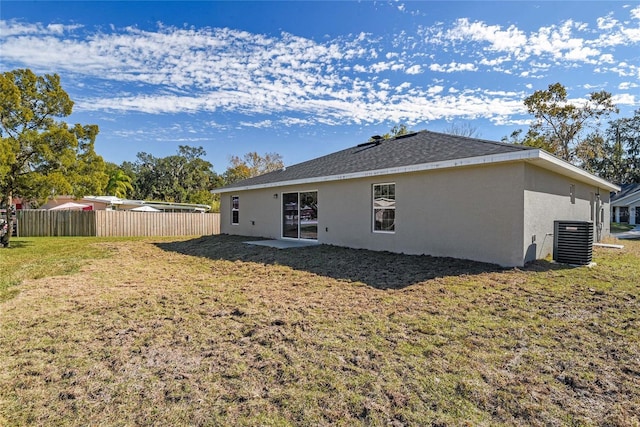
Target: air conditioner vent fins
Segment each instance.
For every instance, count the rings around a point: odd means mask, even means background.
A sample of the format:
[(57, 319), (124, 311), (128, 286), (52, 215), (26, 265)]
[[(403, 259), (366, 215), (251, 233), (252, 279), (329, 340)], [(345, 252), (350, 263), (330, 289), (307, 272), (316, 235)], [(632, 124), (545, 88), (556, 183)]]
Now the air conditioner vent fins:
[(553, 259), (557, 262), (576, 265), (587, 265), (592, 262), (594, 231), (593, 222), (571, 221), (554, 221), (554, 238)]

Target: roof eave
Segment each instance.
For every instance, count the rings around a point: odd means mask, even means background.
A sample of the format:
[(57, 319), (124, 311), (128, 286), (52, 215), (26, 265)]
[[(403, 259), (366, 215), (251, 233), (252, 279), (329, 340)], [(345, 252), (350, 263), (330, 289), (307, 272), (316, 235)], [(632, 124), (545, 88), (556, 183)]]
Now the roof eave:
[[(634, 202), (635, 200), (640, 198), (640, 190), (630, 193), (623, 197), (617, 198), (614, 202), (617, 204), (623, 205), (629, 203), (629, 204)], [(631, 201), (628, 200), (631, 199)]]
[(620, 187), (606, 180), (589, 173), (573, 165), (550, 154), (543, 150), (535, 150), (539, 153), (538, 158), (541, 167), (573, 178), (579, 181), (594, 185), (601, 189), (613, 192), (617, 192), (621, 190)]
[[(627, 197), (612, 201), (611, 204), (617, 206), (629, 206), (634, 205), (639, 202), (640, 202), (640, 194), (636, 193), (633, 193), (628, 196)], [(631, 196), (636, 196), (632, 198), (628, 198)]]

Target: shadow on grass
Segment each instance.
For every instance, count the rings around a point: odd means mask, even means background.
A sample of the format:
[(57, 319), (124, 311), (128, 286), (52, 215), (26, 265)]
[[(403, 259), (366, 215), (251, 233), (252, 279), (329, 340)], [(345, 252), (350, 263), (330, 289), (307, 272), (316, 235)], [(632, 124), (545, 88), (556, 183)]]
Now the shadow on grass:
[(7, 250), (23, 248), (29, 247), (34, 245), (34, 242), (30, 241), (28, 241), (20, 240), (20, 238), (13, 237), (10, 241), (10, 246), (8, 247), (0, 247), (0, 250), (4, 250), (3, 249)]
[[(473, 275), (490, 272), (505, 271), (502, 267), (493, 264), (443, 257), (408, 255), (323, 245), (286, 249), (280, 249), (246, 244), (245, 241), (259, 239), (243, 236), (215, 235), (186, 241), (155, 243), (160, 249), (215, 260), (254, 262), (269, 265), (285, 265), (297, 270), (305, 271), (331, 278), (363, 283), (376, 289), (400, 289), (421, 282), (439, 277)], [(544, 261), (538, 261), (527, 268), (537, 271), (566, 268), (568, 267)]]

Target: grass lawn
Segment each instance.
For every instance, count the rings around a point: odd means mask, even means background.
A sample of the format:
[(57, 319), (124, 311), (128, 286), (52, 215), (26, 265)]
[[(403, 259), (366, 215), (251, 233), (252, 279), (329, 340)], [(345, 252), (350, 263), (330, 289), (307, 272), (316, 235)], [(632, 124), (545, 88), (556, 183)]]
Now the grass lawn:
[(540, 260), (524, 269), (501, 269), (487, 264), (421, 256), (409, 256), (321, 246), (283, 250), (245, 245), (239, 237), (217, 236), (181, 240), (157, 239), (32, 238), (11, 240), (13, 247), (0, 252), (0, 426), (49, 425), (215, 426), (220, 425), (382, 425), (457, 426), (461, 425), (630, 426), (640, 425), (640, 241), (624, 241), (624, 250), (595, 248), (596, 267), (572, 268)]
[(610, 223), (610, 229), (612, 233), (620, 233), (625, 232), (631, 230), (635, 228), (635, 225), (626, 224), (622, 223), (612, 223), (614, 222)]

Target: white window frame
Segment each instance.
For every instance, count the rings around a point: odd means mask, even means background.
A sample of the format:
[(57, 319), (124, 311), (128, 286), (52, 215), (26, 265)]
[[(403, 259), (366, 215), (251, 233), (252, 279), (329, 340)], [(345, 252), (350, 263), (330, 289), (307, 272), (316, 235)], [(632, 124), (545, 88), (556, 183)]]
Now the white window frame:
[[(371, 191), (371, 207), (372, 223), (371, 225), (373, 233), (390, 234), (395, 234), (395, 214), (396, 208), (395, 204), (396, 200), (396, 182), (384, 182), (382, 183), (378, 183), (372, 184)], [(392, 207), (375, 207), (375, 201), (376, 187), (393, 185), (394, 193), (393, 200), (394, 202)], [(376, 230), (376, 210), (394, 210), (394, 217), (393, 230)]]
[[(239, 225), (239, 214), (240, 210), (239, 205), (239, 195), (232, 195), (231, 198), (231, 225)], [(234, 213), (236, 213), (237, 211), (237, 217), (235, 223), (234, 220)], [(234, 199), (237, 200), (237, 207), (235, 207)]]

